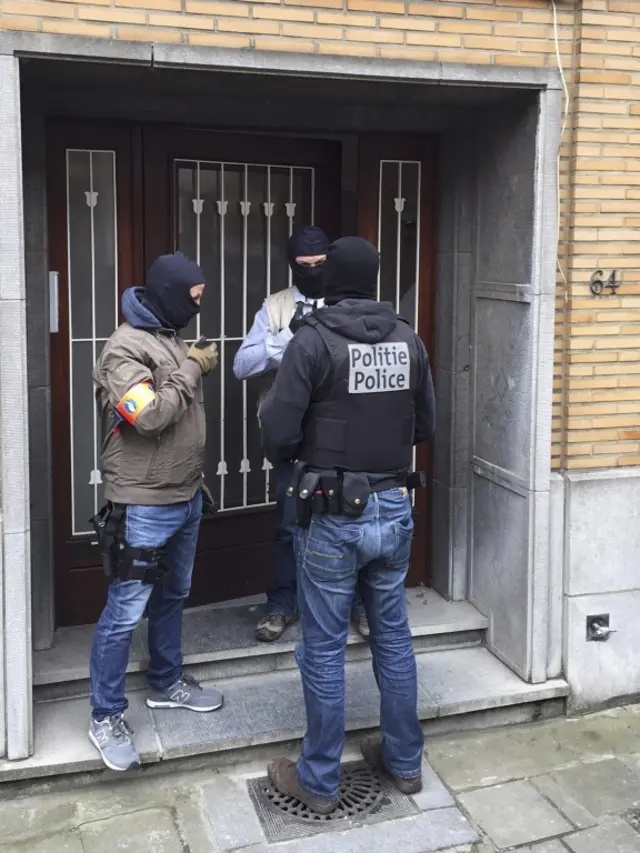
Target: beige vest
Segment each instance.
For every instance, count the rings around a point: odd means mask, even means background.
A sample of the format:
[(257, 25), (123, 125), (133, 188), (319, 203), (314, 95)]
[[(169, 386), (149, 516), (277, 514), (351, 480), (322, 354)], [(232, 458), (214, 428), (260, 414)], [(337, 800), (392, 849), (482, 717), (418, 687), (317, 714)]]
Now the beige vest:
[(289, 325), (295, 313), (295, 296), (293, 286), (286, 289), (272, 294), (264, 301), (266, 306), (269, 318), (270, 330), (273, 335), (276, 335)]
[[(275, 336), (290, 324), (295, 312), (295, 297), (294, 288), (290, 287), (272, 294), (265, 300), (269, 321), (270, 332)], [(275, 370), (263, 375), (260, 379), (260, 389), (258, 401), (258, 413), (261, 405), (275, 381), (276, 372)]]

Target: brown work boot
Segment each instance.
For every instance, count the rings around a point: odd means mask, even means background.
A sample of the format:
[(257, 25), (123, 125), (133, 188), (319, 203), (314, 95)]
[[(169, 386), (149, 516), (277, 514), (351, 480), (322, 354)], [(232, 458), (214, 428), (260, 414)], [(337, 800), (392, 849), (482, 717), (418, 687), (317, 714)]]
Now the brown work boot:
[(363, 756), (366, 762), (375, 770), (386, 773), (400, 792), (406, 795), (410, 795), (418, 793), (422, 790), (422, 779), (421, 775), (410, 779), (394, 776), (387, 768), (384, 762), (382, 748), (382, 738), (380, 734), (374, 734), (364, 738), (361, 742), (360, 747)]
[(370, 636), (370, 627), (366, 613), (362, 612), (356, 614), (352, 614), (350, 620), (352, 625), (358, 633), (363, 639), (368, 640)]
[(287, 627), (295, 623), (297, 619), (297, 614), (267, 613), (259, 622), (256, 628), (255, 636), (258, 641), (267, 643), (276, 641), (282, 636)]
[(338, 804), (338, 800), (326, 800), (315, 797), (308, 793), (300, 786), (297, 776), (296, 764), (285, 758), (278, 758), (268, 764), (268, 776), (273, 786), (283, 795), (294, 797), (304, 804), (312, 811), (321, 815), (327, 815), (334, 811)]

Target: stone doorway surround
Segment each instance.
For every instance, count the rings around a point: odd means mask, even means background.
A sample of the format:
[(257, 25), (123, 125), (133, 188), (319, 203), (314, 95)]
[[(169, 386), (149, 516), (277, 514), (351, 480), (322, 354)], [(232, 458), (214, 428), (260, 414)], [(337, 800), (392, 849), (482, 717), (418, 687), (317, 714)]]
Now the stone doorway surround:
[[(436, 529), (449, 531), (434, 555), (434, 587), (450, 599), (469, 598), (490, 620), (489, 647), (526, 681), (540, 682), (556, 675), (561, 628), (549, 603), (559, 581), (549, 576), (549, 495), (553, 326), (557, 229), (556, 165), (561, 114), (561, 83), (558, 74), (550, 70), (394, 61), (104, 41), (36, 33), (4, 33), (0, 37), (0, 187), (0, 435), (3, 533), (0, 566), (0, 673), (0, 755), (12, 759), (26, 758), (33, 750), (31, 663), (32, 645), (31, 544), (33, 527), (46, 516), (47, 489), (33, 498), (45, 504), (30, 512), (29, 479), (38, 442), (29, 443), (29, 424), (34, 431), (37, 420), (27, 410), (47, 403), (46, 382), (32, 377), (34, 363), (27, 359), (28, 320), (39, 322), (46, 351), (48, 305), (27, 306), (25, 255), (35, 277), (47, 276), (45, 224), (39, 239), (24, 233), (23, 203), (43, 194), (41, 187), (23, 187), (21, 125), (31, 120), (20, 112), (20, 59), (53, 58), (152, 66), (159, 68), (217, 70), (346, 79), (503, 88), (523, 92), (523, 100), (500, 121), (498, 112), (478, 132), (476, 151), (469, 151), (461, 140), (444, 139), (444, 174), (438, 280), (438, 322), (444, 324), (436, 349), (441, 428), (436, 444), (436, 500), (443, 509), (435, 519)], [(44, 560), (42, 569), (34, 568), (34, 596), (38, 625), (51, 619), (50, 573)], [(507, 327), (510, 333), (492, 342), (484, 332)], [(499, 425), (492, 440), (485, 427), (489, 416)], [(504, 251), (504, 228), (510, 224), (509, 241), (515, 250)], [(456, 153), (470, 168), (451, 168)], [(501, 563), (495, 543), (507, 544)]]

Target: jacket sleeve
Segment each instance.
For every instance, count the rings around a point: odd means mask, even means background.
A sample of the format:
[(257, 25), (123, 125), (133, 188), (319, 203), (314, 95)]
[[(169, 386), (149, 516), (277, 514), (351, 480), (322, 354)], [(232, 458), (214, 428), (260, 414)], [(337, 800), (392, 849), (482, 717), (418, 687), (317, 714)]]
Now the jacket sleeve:
[(307, 336), (298, 332), (285, 351), (273, 386), (261, 407), (259, 412), (265, 453), (272, 463), (279, 460), (295, 458), (303, 436), (303, 420), (309, 406), (314, 385), (315, 364), (316, 360), (314, 354), (305, 347), (303, 339)]
[[(192, 404), (200, 387), (201, 379), (201, 368), (194, 360), (185, 359), (181, 366), (176, 368), (155, 390), (156, 394), (155, 399), (142, 409), (133, 426), (140, 435), (151, 437), (159, 435), (168, 427), (179, 420), (188, 407)], [(119, 341), (117, 345), (108, 344), (100, 361), (94, 371), (94, 382), (106, 391), (111, 406), (115, 409), (125, 394), (141, 382), (154, 382), (151, 370), (143, 363), (139, 351)]]
[(414, 444), (419, 444), (431, 438), (435, 431), (435, 397), (431, 371), (427, 352), (422, 341), (416, 335), (420, 365), (420, 376), (415, 399), (415, 421)]
[(264, 303), (260, 310), (256, 313), (253, 325), (235, 356), (233, 366), (234, 375), (240, 380), (245, 380), (278, 368), (285, 350), (293, 335), (288, 326), (277, 335), (273, 335), (269, 327), (269, 319), (267, 307)]

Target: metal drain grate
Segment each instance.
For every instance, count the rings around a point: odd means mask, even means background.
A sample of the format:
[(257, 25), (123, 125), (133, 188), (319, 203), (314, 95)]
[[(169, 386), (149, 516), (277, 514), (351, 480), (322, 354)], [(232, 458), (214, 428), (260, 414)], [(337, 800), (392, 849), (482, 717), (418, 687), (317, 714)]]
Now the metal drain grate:
[(633, 828), (640, 833), (640, 810), (632, 810), (625, 813), (624, 816)]
[(334, 812), (325, 816), (314, 813), (298, 800), (281, 794), (273, 788), (267, 778), (251, 780), (248, 786), (251, 799), (269, 843), (281, 842), (327, 831), (342, 831), (353, 826), (378, 822), (420, 813), (411, 799), (403, 795), (384, 777), (380, 777), (363, 762), (344, 764), (341, 773), (340, 797), (338, 806)]

